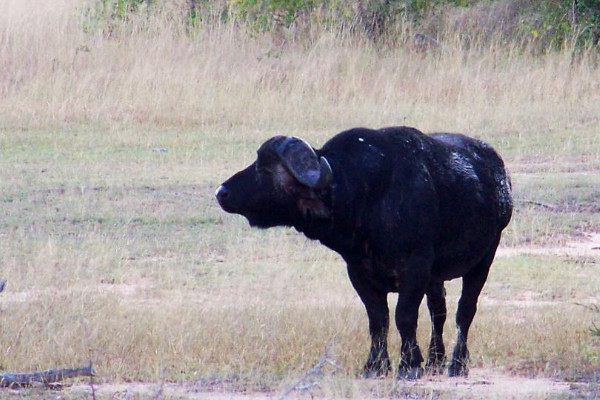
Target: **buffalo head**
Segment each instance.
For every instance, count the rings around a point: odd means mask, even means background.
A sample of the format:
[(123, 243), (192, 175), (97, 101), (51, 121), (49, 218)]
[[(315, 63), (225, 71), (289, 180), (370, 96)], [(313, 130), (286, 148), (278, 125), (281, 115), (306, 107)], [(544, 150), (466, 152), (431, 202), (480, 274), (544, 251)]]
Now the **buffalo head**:
[(282, 225), (291, 226), (302, 220), (317, 218), (326, 218), (331, 212), (320, 196), (331, 184), (333, 175), (330, 165), (324, 157), (319, 157), (313, 148), (304, 140), (290, 136), (277, 136), (268, 140), (258, 149), (256, 161), (224, 182), (216, 191), (215, 195), (220, 206), (227, 212), (243, 215), (249, 221), (250, 225), (264, 228)]

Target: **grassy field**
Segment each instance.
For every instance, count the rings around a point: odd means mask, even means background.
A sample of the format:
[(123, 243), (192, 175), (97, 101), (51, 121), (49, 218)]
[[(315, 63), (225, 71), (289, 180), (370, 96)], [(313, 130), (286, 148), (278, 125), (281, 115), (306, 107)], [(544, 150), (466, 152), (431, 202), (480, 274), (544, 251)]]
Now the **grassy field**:
[[(318, 147), (337, 131), (354, 126), (412, 125), (426, 131), (462, 131), (491, 142), (504, 157), (513, 179), (517, 209), (483, 294), (470, 339), (473, 368), (492, 368), (523, 376), (543, 376), (584, 383), (583, 395), (598, 396), (600, 340), (593, 328), (599, 325), (600, 252), (569, 253), (570, 242), (585, 242), (587, 235), (600, 232), (600, 74), (595, 55), (585, 54), (574, 60), (567, 51), (534, 58), (510, 45), (481, 52), (461, 50), (450, 37), (443, 48), (433, 53), (415, 53), (408, 48), (378, 49), (368, 42), (322, 33), (314, 42), (277, 47), (269, 36), (249, 38), (241, 29), (214, 25), (191, 39), (176, 33), (169, 23), (158, 19), (149, 29), (123, 29), (111, 34), (85, 33), (81, 26), (82, 4), (72, 0), (53, 0), (26, 13), (30, 1), (10, 2), (0, 20), (0, 275), (9, 281), (0, 298), (0, 371), (35, 370), (92, 362), (104, 382), (197, 382), (202, 390), (277, 392), (317, 363), (326, 346), (341, 369), (328, 375), (320, 390), (328, 397), (364, 397), (352, 383), (366, 356), (369, 339), (365, 312), (347, 277), (340, 257), (289, 229), (251, 230), (241, 217), (227, 215), (219, 209), (212, 194), (220, 182), (252, 161), (258, 145), (274, 134), (296, 134)], [(400, 393), (388, 380), (378, 389), (368, 388), (369, 397), (390, 397), (414, 394), (435, 398), (436, 389)], [(450, 314), (454, 313), (461, 282), (448, 284)], [(425, 346), (430, 326), (422, 311), (418, 341)], [(391, 329), (392, 357), (398, 359), (399, 337)], [(445, 330), (448, 348), (454, 341), (453, 316)]]

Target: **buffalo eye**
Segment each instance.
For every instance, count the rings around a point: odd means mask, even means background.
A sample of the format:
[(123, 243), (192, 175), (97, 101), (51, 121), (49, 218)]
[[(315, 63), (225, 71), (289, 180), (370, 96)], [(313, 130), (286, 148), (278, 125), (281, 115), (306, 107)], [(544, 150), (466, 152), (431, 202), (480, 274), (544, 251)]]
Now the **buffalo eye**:
[(266, 166), (258, 164), (256, 164), (255, 170), (258, 174), (262, 175), (267, 174), (271, 172)]
[(255, 162), (255, 171), (259, 174), (270, 174), (273, 172), (272, 165), (274, 160), (271, 160), (271, 158), (259, 152), (257, 155), (257, 158)]
[(269, 168), (263, 163), (256, 162), (255, 165), (255, 176), (258, 183), (261, 184), (263, 181), (272, 179), (271, 176), (273, 171)]

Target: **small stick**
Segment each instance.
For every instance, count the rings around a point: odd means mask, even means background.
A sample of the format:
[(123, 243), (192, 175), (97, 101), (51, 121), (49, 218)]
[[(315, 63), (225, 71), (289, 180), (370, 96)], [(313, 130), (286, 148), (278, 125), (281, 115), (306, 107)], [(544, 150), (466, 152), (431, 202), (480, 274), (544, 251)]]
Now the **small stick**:
[(52, 369), (39, 372), (25, 373), (0, 373), (0, 387), (24, 387), (29, 386), (34, 382), (40, 382), (46, 384), (46, 385), (62, 381), (62, 380), (81, 376), (87, 376), (91, 377), (95, 376), (95, 372), (91, 365), (90, 366), (75, 368)]
[(0, 291), (1, 293), (4, 289), (5, 285), (7, 281), (6, 279), (1, 279), (0, 282)]
[(336, 369), (342, 369), (334, 361), (330, 359), (330, 351), (328, 345), (325, 349), (318, 362), (313, 366), (306, 372), (292, 385), (277, 398), (279, 400), (283, 399), (292, 392), (296, 390), (306, 390), (319, 385), (319, 381), (308, 383), (303, 384), (309, 376), (314, 375), (319, 375), (324, 365), (328, 364), (332, 366)]
[(558, 207), (555, 205), (543, 203), (525, 199), (516, 199), (516, 201), (522, 203), (537, 206), (545, 208), (552, 210), (556, 210)]

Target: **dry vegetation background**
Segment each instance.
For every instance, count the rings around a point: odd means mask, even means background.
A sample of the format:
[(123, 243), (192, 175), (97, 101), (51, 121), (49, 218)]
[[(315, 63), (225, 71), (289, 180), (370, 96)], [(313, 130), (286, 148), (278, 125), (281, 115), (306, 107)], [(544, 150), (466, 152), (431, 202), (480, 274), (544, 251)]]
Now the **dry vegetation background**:
[[(86, 15), (87, 2), (71, 0), (5, 0), (0, 3), (0, 276), (9, 280), (0, 298), (0, 370), (34, 370), (86, 363), (91, 357), (102, 381), (195, 382), (203, 389), (277, 391), (316, 362), (327, 344), (341, 368), (319, 389), (335, 397), (362, 397), (352, 378), (366, 358), (368, 335), (366, 316), (338, 256), (286, 229), (252, 231), (241, 218), (222, 214), (212, 197), (215, 187), (230, 174), (252, 161), (258, 145), (274, 134), (302, 135), (317, 147), (337, 131), (355, 126), (411, 125), (426, 131), (461, 131), (490, 141), (504, 156), (515, 183), (516, 213), (502, 244), (507, 250), (498, 257), (482, 297), (470, 339), (473, 368), (495, 368), (517, 374), (583, 382), (583, 395), (597, 396), (600, 366), (599, 253), (572, 254), (562, 248), (600, 231), (600, 73), (598, 53), (565, 49), (535, 56), (515, 43), (494, 41), (484, 49), (465, 49), (454, 31), (440, 34), (441, 47), (431, 52), (417, 52), (408, 45), (380, 46), (367, 39), (318, 29), (308, 33), (309, 40), (281, 40), (279, 35), (253, 33), (233, 24), (208, 23), (189, 35), (181, 28), (183, 15), (175, 2), (156, 15), (106, 29), (95, 29)], [(399, 392), (398, 386), (384, 385), (367, 393), (374, 397), (422, 395), (439, 398), (439, 391)], [(454, 313), (460, 282), (448, 284), (450, 315)], [(427, 342), (429, 324), (423, 311), (419, 333), (421, 346)], [(454, 338), (453, 316), (448, 319), (446, 339), (449, 348)], [(398, 349), (398, 334), (391, 330), (392, 349)], [(547, 253), (527, 252), (532, 247), (549, 249)]]

